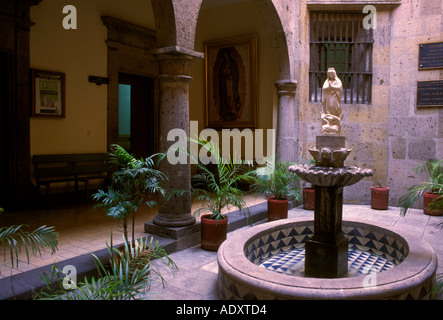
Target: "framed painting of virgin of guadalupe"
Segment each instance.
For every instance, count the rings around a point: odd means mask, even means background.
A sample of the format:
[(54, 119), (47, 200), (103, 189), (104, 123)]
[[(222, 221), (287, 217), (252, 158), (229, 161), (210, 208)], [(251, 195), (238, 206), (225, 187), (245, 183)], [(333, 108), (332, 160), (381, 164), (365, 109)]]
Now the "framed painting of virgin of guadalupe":
[(205, 83), (206, 105), (206, 127), (215, 129), (232, 128), (248, 128), (255, 129), (257, 121), (257, 41), (256, 35), (250, 35), (232, 38), (208, 41), (204, 42), (205, 52)]

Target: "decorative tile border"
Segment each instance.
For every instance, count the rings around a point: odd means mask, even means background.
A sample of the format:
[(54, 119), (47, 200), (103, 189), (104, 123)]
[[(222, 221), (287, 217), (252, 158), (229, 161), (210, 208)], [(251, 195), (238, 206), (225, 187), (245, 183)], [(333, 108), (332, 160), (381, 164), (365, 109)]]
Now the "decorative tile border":
[[(276, 255), (282, 253), (299, 249), (304, 247), (306, 242), (313, 234), (313, 225), (308, 225), (304, 226), (295, 226), (288, 228), (277, 230), (268, 234), (260, 234), (256, 237), (252, 238), (249, 243), (245, 246), (245, 256), (254, 264), (258, 265)], [(360, 251), (379, 256), (384, 259), (395, 265), (399, 265), (406, 257), (408, 253), (408, 246), (401, 237), (396, 237), (360, 227), (344, 226), (343, 231), (349, 242), (351, 249), (355, 248)]]
[[(380, 256), (367, 251), (362, 251), (352, 245), (349, 245), (348, 256), (348, 273), (347, 277), (363, 275), (373, 272), (380, 272), (389, 270), (395, 267), (396, 265)], [(293, 250), (279, 252), (269, 258), (258, 263), (259, 266), (275, 272), (296, 276), (303, 276), (305, 257), (305, 248), (304, 247)]]
[(219, 274), (218, 278), (219, 294), (220, 299), (244, 299), (248, 300), (259, 299), (341, 299), (429, 299), (437, 268), (437, 257), (431, 246), (425, 241), (411, 234), (393, 232), (389, 226), (369, 224), (365, 221), (343, 221), (343, 231), (349, 240), (351, 249), (358, 251), (353, 261), (364, 265), (366, 258), (376, 254), (384, 261), (371, 261), (378, 269), (376, 284), (368, 290), (365, 284), (367, 274), (362, 274), (351, 277), (332, 279), (311, 278), (276, 272), (257, 265), (274, 254), (295, 250), (292, 258), (301, 260), (305, 242), (313, 233), (313, 221), (296, 218), (283, 221), (276, 221), (253, 227), (237, 234), (223, 243), (218, 252)]

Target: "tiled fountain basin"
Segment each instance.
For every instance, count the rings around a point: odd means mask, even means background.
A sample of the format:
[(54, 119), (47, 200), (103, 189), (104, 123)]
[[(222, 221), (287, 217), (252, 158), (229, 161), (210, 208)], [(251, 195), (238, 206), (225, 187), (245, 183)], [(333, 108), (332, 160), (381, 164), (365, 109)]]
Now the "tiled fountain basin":
[(379, 268), (368, 268), (369, 274), (362, 273), (343, 278), (333, 279), (312, 278), (293, 275), (287, 272), (277, 272), (263, 266), (263, 262), (279, 254), (302, 248), (305, 242), (313, 233), (313, 222), (300, 219), (284, 219), (249, 228), (228, 238), (222, 245), (218, 252), (219, 273), (218, 277), (219, 295), (221, 299), (329, 299), (424, 299), (428, 298), (434, 282), (437, 265), (437, 258), (433, 250), (427, 242), (410, 234), (400, 234), (389, 230), (387, 226), (369, 224), (362, 221), (342, 221), (343, 231), (348, 238), (351, 246), (369, 254), (379, 256), (386, 263)]

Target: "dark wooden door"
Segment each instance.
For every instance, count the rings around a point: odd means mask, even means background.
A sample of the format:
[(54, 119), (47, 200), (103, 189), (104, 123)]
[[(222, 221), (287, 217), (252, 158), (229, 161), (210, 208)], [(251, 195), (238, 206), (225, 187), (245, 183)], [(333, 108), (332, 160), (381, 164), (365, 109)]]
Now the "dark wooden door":
[(131, 86), (131, 113), (130, 117), (131, 121), (130, 148), (130, 152), (137, 157), (146, 157), (155, 153), (157, 136), (156, 131), (156, 120), (154, 92), (154, 79), (152, 78), (138, 76), (125, 74), (120, 74), (119, 81), (120, 84), (126, 84)]

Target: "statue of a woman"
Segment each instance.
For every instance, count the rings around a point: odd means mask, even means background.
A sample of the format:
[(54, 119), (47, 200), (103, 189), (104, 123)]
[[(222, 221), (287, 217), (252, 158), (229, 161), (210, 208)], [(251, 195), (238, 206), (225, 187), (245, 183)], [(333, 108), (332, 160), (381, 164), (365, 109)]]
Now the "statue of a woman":
[(321, 116), (322, 124), (322, 135), (340, 135), (341, 130), (342, 110), (341, 104), (340, 102), (343, 88), (341, 80), (337, 76), (336, 72), (334, 68), (328, 68), (328, 77), (324, 83), (322, 90), (322, 99), (323, 111)]

